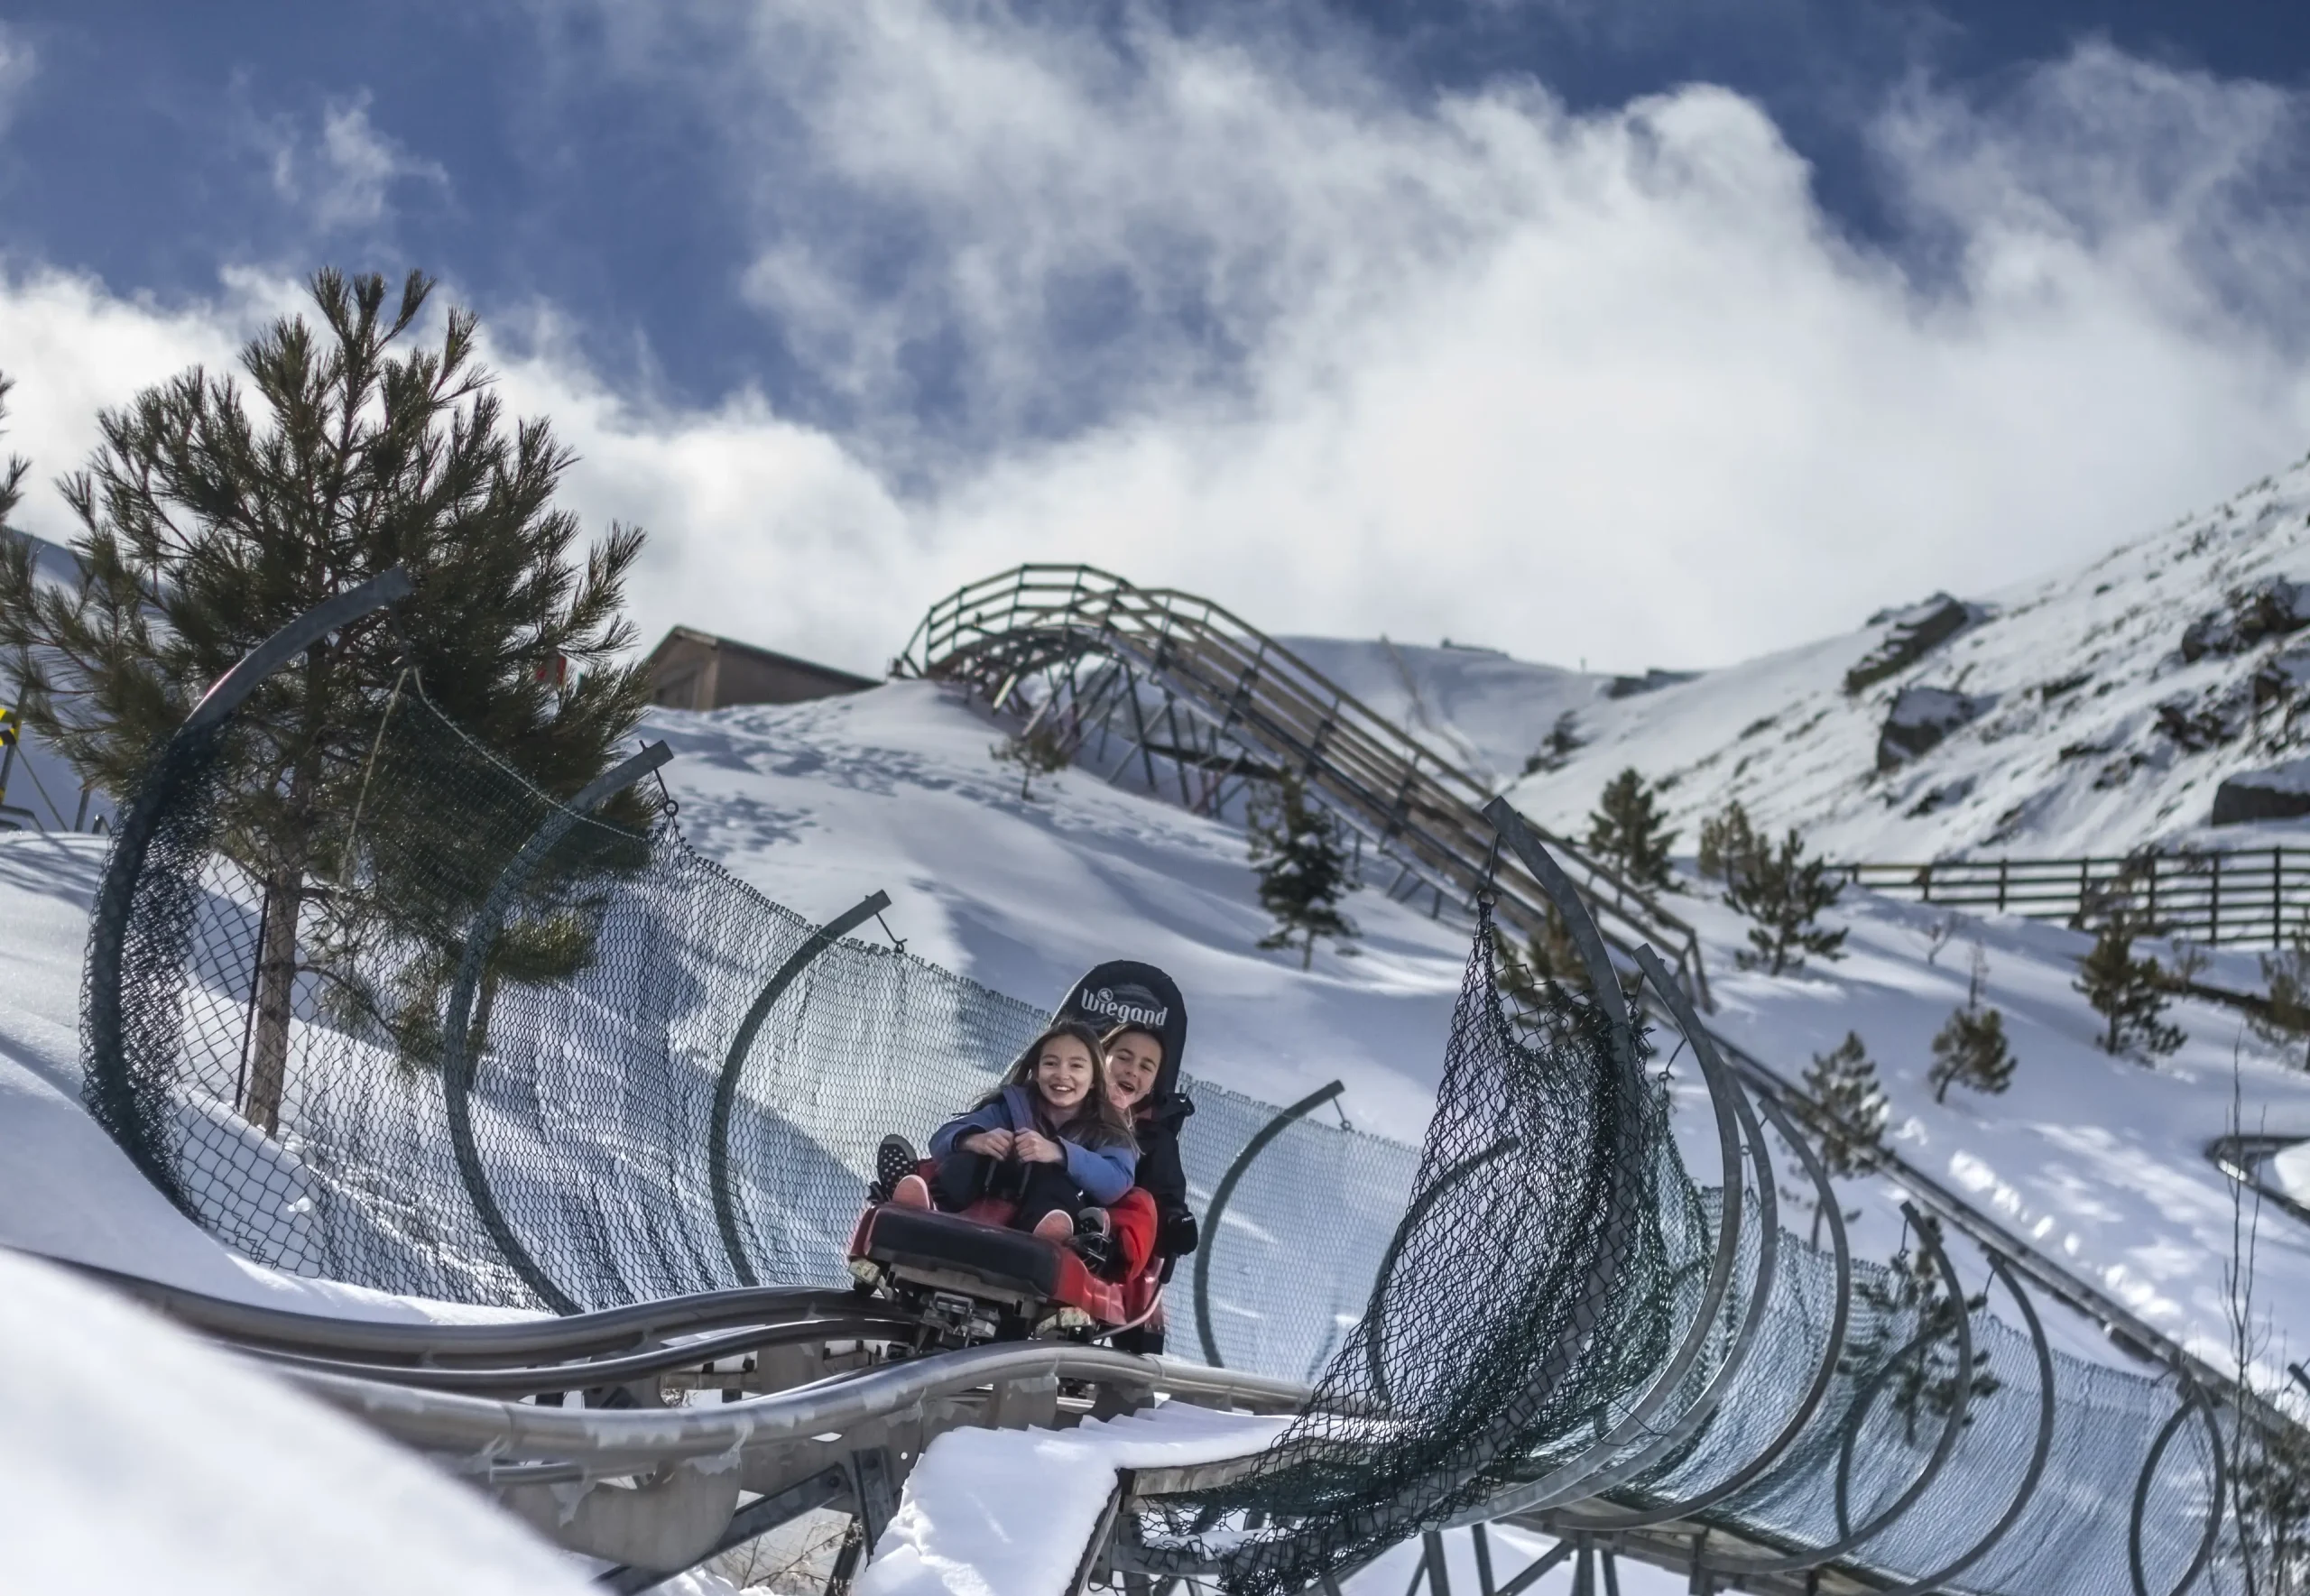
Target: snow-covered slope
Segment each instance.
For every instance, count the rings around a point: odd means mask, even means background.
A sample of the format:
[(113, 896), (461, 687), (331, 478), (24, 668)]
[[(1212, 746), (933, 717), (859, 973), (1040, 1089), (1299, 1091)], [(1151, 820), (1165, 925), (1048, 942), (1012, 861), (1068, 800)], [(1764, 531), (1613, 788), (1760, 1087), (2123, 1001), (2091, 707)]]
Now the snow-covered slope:
[(1351, 909), (1363, 934), (1350, 957), (1320, 946), (1307, 974), (1293, 956), (1256, 947), (1269, 923), (1258, 908), (1242, 833), (1075, 770), (1036, 781), (1030, 800), (1020, 798), (1018, 777), (989, 758), (1004, 731), (935, 684), (901, 681), (848, 697), (705, 714), (660, 713), (645, 731), (668, 742), (678, 757), (665, 770), (688, 840), (777, 900), (815, 919), (829, 918), (880, 887), (894, 898), (888, 924), (918, 955), (1018, 997), (1049, 1004), (1091, 964), (1113, 957), (1145, 958), (1171, 972), (1189, 998), (1188, 1069), (1198, 1077), (1284, 1103), (1337, 1077), (1346, 1082), (1345, 1112), (1360, 1126), (1414, 1139), (1425, 1121), (1446, 1023), (1468, 952), (1464, 936), (1412, 909), (1362, 893)]
[[(2286, 764), (2310, 753), (2310, 718), (2301, 715), (2310, 664), (2310, 461), (2162, 531), (2137, 538), (2085, 567), (1959, 605), (1966, 623), (1902, 665), (1885, 645), (1940, 607), (1932, 602), (1878, 617), (1859, 630), (1686, 680), (1588, 676), (1475, 650), (1295, 639), (1290, 645), (1367, 702), (1496, 785), (1541, 825), (1577, 832), (1605, 780), (1631, 765), (1661, 784), (1689, 849), (1700, 817), (1736, 797), (1768, 826), (1799, 825), (1816, 846), (1839, 858), (1908, 861), (1964, 853), (2056, 856), (2121, 853), (2151, 842), (2246, 844), (2271, 839), (2269, 826), (2210, 826), (2215, 793), (2225, 776)], [(1880, 745), (1889, 721), (1925, 712), (1922, 689), (1940, 689), (1948, 728), (1937, 744), (1906, 756)], [(1566, 715), (1581, 747), (1552, 759), (1547, 740)], [(1881, 660), (1887, 669), (1848, 689), (1848, 673)]]
[(577, 1566), (468, 1490), (405, 1451), (157, 1319), (51, 1267), (0, 1251), (0, 1584), (11, 1592), (116, 1596), (166, 1590), (174, 1596), (365, 1596), (439, 1591), (568, 1596), (596, 1589)]

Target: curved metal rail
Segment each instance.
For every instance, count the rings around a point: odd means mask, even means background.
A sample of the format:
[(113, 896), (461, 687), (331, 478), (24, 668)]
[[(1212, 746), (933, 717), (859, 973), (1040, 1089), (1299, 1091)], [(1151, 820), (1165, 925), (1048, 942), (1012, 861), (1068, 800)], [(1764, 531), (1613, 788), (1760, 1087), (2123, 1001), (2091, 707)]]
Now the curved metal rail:
[(901, 1414), (930, 1398), (1029, 1380), (1055, 1379), (1114, 1384), (1182, 1398), (1219, 1400), (1252, 1410), (1296, 1411), (1313, 1393), (1305, 1385), (1067, 1342), (1029, 1342), (971, 1348), (885, 1366), (782, 1393), (707, 1407), (640, 1411), (564, 1410), (394, 1385), (320, 1370), (285, 1368), (282, 1377), (309, 1394), (412, 1446), (432, 1453), (461, 1454), (478, 1465), (512, 1458), (576, 1462), (604, 1475), (696, 1458), (743, 1457), (747, 1452), (846, 1431)]
[(402, 1362), (444, 1367), (511, 1367), (631, 1352), (674, 1335), (696, 1334), (735, 1325), (772, 1325), (855, 1314), (861, 1299), (850, 1288), (760, 1287), (696, 1294), (575, 1315), (480, 1324), (383, 1321), (318, 1315), (243, 1303), (69, 1260), (47, 1259), (130, 1296), (189, 1329), (255, 1351), (274, 1350), (383, 1365)]
[(2149, 1596), (2142, 1562), (2141, 1518), (2154, 1478), (2173, 1437), (2194, 1411), (2204, 1422), (2211, 1457), (2213, 1479), (2208, 1512), (2199, 1543), (2189, 1564), (2167, 1595), (2181, 1596), (2194, 1584), (2213, 1556), (2226, 1504), (2227, 1461), (2222, 1435), (2212, 1405), (2195, 1384), (2185, 1382), (2185, 1401), (2162, 1426), (2145, 1457), (2132, 1499), (2128, 1543), (2129, 1573), (2135, 1596)]

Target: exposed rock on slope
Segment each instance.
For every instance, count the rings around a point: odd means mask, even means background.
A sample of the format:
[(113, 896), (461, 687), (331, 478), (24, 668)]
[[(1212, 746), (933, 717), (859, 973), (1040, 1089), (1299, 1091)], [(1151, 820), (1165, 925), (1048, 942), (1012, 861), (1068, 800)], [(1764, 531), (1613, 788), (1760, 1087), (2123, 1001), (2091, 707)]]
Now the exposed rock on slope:
[(1907, 760), (1924, 753), (1942, 742), (1949, 733), (1976, 718), (1991, 703), (1944, 688), (1912, 685), (1899, 689), (1880, 733), (1876, 768), (1881, 772), (1893, 770)]
[(1877, 646), (1847, 671), (1843, 683), (1848, 693), (1856, 693), (1905, 670), (1984, 615), (1981, 607), (1963, 603), (1944, 593), (1937, 593), (1921, 604), (1901, 609), (1881, 612), (1871, 617), (1869, 624), (1886, 628)]
[(2299, 759), (2268, 769), (2241, 772), (2225, 779), (2217, 789), (2212, 813), (2212, 824), (2218, 826), (2267, 820), (2285, 820), (2310, 815), (2310, 759)]

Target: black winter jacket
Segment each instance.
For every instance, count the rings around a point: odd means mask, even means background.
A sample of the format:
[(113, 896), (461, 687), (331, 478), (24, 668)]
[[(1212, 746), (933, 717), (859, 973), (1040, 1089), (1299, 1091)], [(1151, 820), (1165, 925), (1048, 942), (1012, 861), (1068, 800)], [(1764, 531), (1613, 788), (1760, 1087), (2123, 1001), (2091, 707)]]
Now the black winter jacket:
[[(1191, 1230), (1193, 1214), (1187, 1202), (1187, 1184), (1181, 1161), (1179, 1138), (1183, 1123), (1195, 1111), (1192, 1100), (1183, 1093), (1175, 1093), (1151, 1101), (1147, 1112), (1135, 1118), (1134, 1132), (1141, 1151), (1133, 1180), (1155, 1200), (1160, 1235), (1177, 1235), (1183, 1217)], [(1188, 1246), (1177, 1250), (1193, 1251), (1192, 1240)], [(1170, 1251), (1159, 1242), (1159, 1251)]]

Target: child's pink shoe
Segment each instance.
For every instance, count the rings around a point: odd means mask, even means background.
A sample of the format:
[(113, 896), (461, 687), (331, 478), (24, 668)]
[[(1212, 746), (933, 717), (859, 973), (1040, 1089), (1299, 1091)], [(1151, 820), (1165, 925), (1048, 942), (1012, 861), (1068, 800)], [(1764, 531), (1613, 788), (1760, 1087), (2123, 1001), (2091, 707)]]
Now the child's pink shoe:
[(929, 1210), (934, 1206), (928, 1183), (919, 1175), (909, 1174), (898, 1180), (892, 1188), (890, 1202), (893, 1205), (919, 1210)]
[(1053, 1210), (1039, 1220), (1032, 1232), (1037, 1238), (1057, 1242), (1065, 1242), (1074, 1236), (1076, 1230), (1076, 1220), (1062, 1210)]

